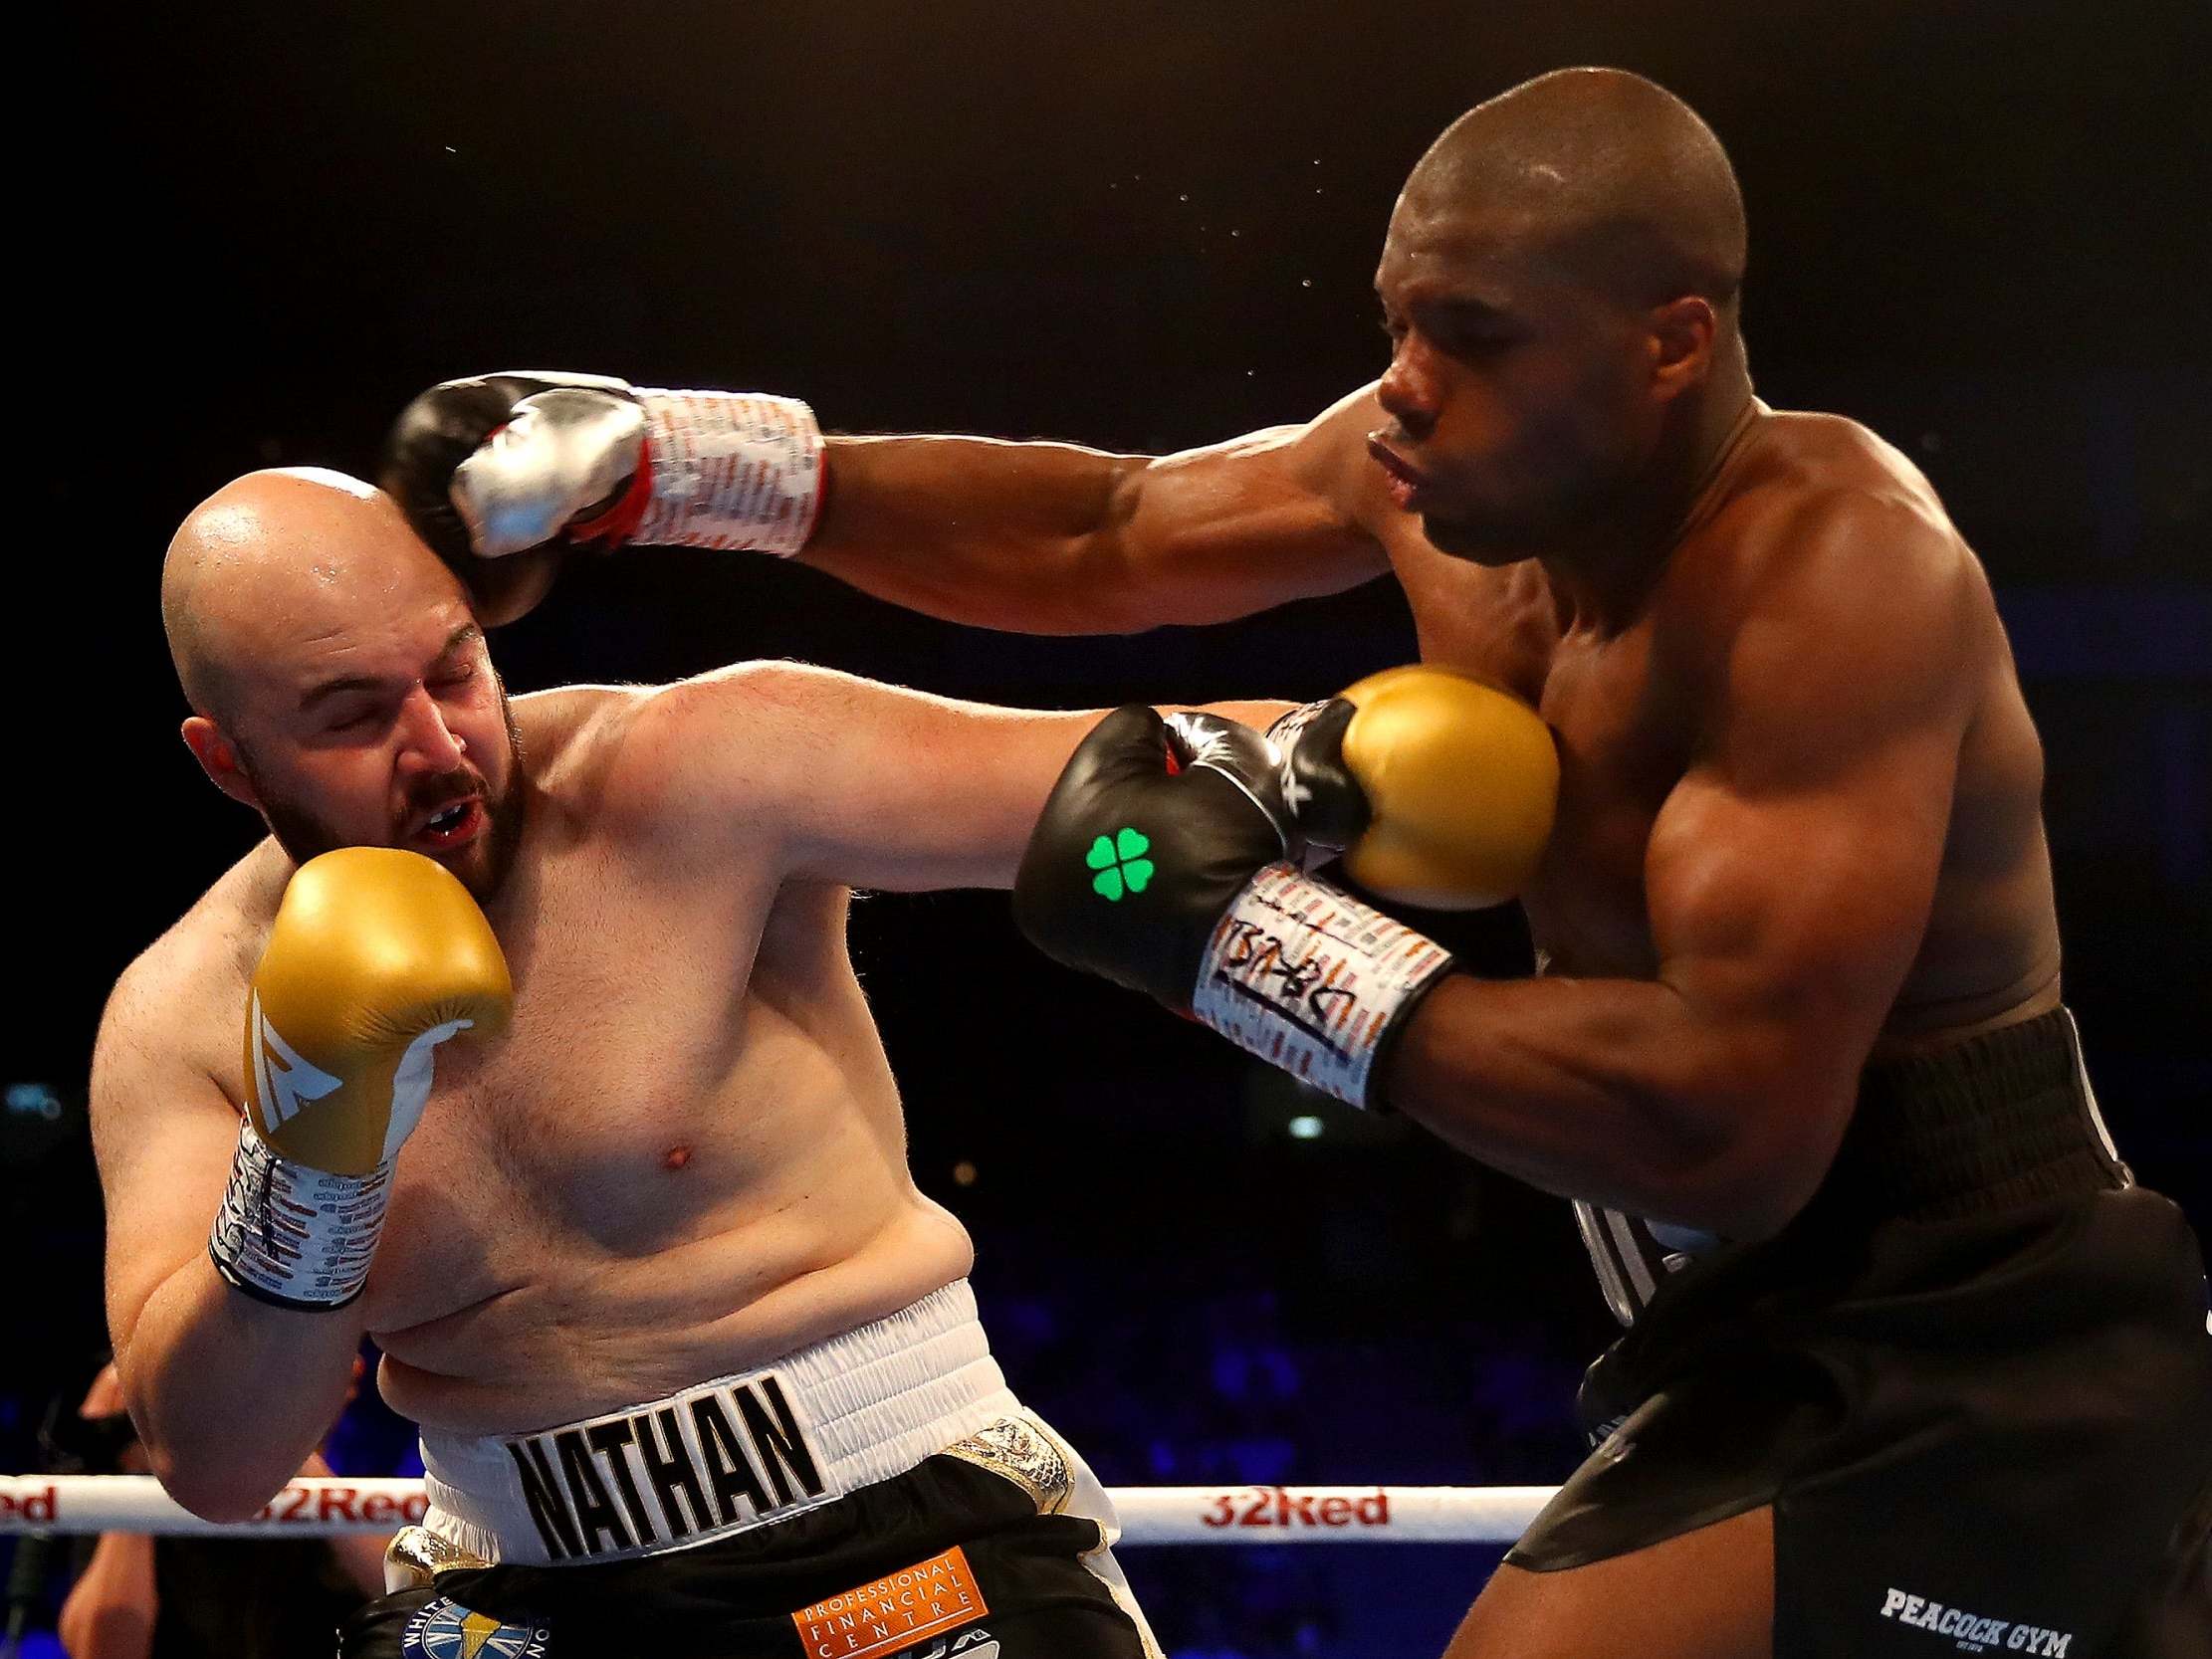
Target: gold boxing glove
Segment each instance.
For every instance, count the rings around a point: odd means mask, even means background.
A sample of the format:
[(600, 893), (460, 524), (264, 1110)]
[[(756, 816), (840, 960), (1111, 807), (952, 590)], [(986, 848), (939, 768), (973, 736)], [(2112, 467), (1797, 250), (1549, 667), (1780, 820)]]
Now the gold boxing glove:
[(483, 914), (460, 881), (432, 859), (397, 849), (348, 847), (312, 860), (294, 873), (252, 981), (245, 1038), (246, 1111), (232, 1175), (210, 1242), (211, 1257), (227, 1281), (257, 1298), (295, 1308), (335, 1308), (359, 1294), (380, 1229), (396, 1150), (419, 1121), (432, 1087), (435, 1049), (458, 1037), (482, 1038), (504, 1031), (512, 1011), (512, 987), (503, 953)]
[(1282, 751), (1283, 790), (1308, 845), (1342, 849), (1345, 872), (1362, 887), (1386, 900), (1433, 909), (1475, 909), (1513, 899), (1533, 877), (1551, 832), (1558, 787), (1558, 758), (1548, 726), (1528, 705), (1479, 681), (1428, 665), (1409, 665), (1369, 676), (1331, 700), (1294, 710), (1277, 721), (1267, 733)]

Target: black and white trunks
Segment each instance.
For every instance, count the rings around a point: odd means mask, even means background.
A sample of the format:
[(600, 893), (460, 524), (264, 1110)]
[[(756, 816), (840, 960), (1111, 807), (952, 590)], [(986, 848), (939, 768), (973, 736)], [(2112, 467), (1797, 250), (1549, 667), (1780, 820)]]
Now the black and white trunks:
[(1600, 1211), (1583, 1218), (1608, 1296), (1631, 1326), (1586, 1377), (1579, 1406), (1598, 1446), (1506, 1558), (1531, 1570), (1572, 1569), (1771, 1503), (1775, 1516), (1776, 1649), (1781, 1659), (1935, 1659), (1965, 1651), (2162, 1659), (2212, 1655), (2212, 1590), (2205, 1546), (2212, 1519), (2212, 1332), (2200, 1246), (2177, 1207), (2133, 1182), (2099, 1119), (2071, 1017), (2063, 1009), (1926, 1056), (1869, 1067), (1844, 1143), (1817, 1196), (1779, 1237), (1753, 1246), (1666, 1236)]
[(430, 1508), (419, 1537), (394, 1545), (422, 1580), (371, 1603), (344, 1627), (342, 1659), (547, 1659), (646, 1655), (659, 1659), (1159, 1659), (1159, 1651), (1109, 1550), (1119, 1530), (1105, 1493), (1083, 1461), (1004, 1387), (963, 1280), (892, 1316), (760, 1367), (579, 1422), (502, 1438), (423, 1437)]

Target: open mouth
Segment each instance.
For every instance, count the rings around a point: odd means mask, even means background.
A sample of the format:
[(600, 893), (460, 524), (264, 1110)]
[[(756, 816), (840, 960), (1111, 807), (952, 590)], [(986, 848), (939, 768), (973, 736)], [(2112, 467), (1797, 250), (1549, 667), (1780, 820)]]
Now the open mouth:
[(1370, 436), (1367, 445), (1370, 456), (1384, 472), (1390, 493), (1397, 506), (1403, 511), (1419, 512), (1419, 498), (1430, 482), (1377, 436)]
[(482, 798), (472, 796), (446, 805), (423, 819), (405, 841), (408, 846), (430, 853), (450, 851), (470, 843), (481, 833), (487, 822), (487, 816)]

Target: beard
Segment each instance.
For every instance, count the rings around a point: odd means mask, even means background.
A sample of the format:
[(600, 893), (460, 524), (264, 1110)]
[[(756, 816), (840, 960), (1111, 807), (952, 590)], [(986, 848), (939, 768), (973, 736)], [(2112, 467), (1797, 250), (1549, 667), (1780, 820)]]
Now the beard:
[[(510, 703), (502, 687), (500, 705), (508, 751), (508, 788), (495, 799), (482, 772), (466, 765), (421, 781), (409, 811), (474, 797), (482, 800), (488, 830), (470, 850), (482, 853), (453, 871), (480, 903), (487, 902), (501, 890), (514, 864), (524, 828), (523, 745)], [(256, 790), (262, 814), (274, 839), (296, 866), (339, 848), (363, 844), (355, 837), (337, 832), (302, 801), (265, 785), (245, 747), (233, 738), (240, 767)]]

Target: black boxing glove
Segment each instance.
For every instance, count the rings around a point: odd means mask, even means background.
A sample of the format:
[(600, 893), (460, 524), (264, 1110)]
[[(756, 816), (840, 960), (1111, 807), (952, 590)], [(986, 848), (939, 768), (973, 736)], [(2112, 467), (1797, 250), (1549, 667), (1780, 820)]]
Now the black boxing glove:
[(1110, 713), (1079, 744), (1050, 795), (1024, 854), (1013, 889), (1014, 920), (1034, 944), (1060, 961), (1151, 995), (1176, 1011), (1188, 1012), (1199, 960), (1217, 922), (1256, 870), (1283, 857), (1286, 844), (1272, 754), (1258, 732), (1216, 717), (1185, 714), (1165, 720), (1149, 706), (1130, 705)]
[(1451, 963), (1442, 947), (1284, 861), (1296, 848), (1279, 787), (1277, 751), (1255, 732), (1210, 715), (1161, 716), (1133, 705), (1110, 714), (1078, 746), (1044, 807), (1015, 879), (1013, 915), (1024, 935), (1055, 959), (1140, 991), (1211, 1026), (1259, 1056), (1354, 1105), (1368, 1106), (1378, 1055), (1426, 990)]

